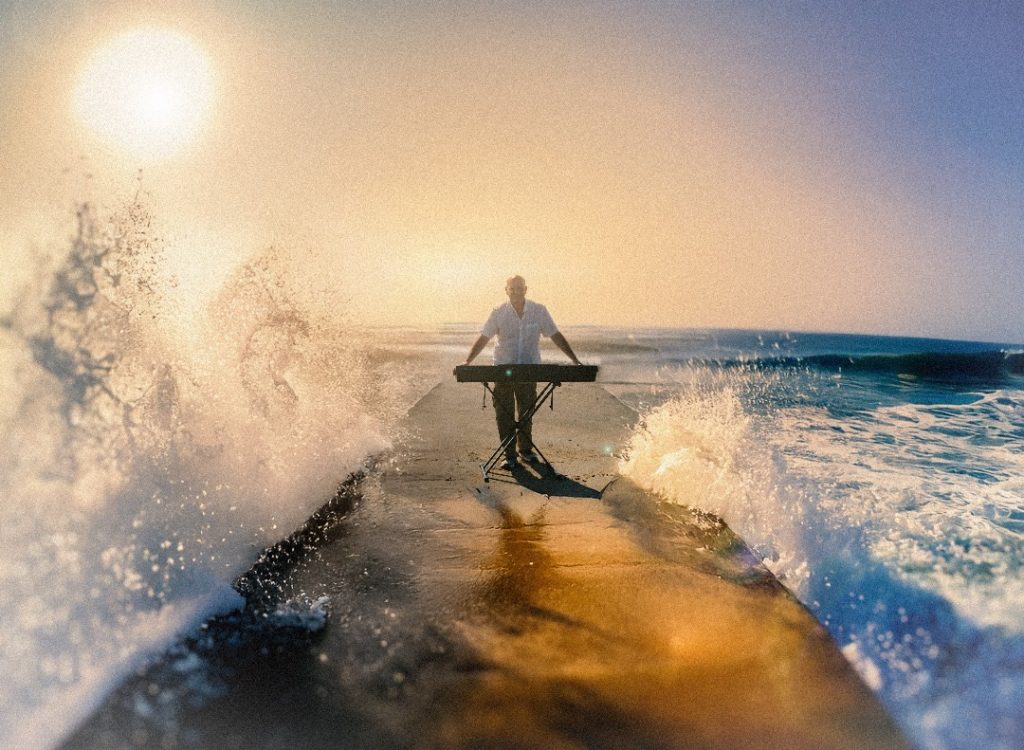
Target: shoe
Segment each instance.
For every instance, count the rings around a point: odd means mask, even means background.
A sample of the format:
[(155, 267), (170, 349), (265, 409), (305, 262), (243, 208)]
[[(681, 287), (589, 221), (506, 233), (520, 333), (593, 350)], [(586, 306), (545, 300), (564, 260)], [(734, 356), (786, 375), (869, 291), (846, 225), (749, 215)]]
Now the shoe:
[(531, 448), (520, 451), (520, 457), (525, 461), (532, 464), (538, 462), (539, 460), (537, 453)]
[(505, 458), (500, 465), (500, 469), (510, 471), (518, 467), (518, 461), (514, 456), (510, 456)]

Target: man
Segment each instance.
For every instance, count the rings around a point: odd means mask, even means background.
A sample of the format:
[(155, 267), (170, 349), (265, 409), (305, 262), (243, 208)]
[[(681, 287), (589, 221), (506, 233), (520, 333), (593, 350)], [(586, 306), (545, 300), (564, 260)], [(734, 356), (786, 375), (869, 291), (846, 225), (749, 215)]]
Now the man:
[[(470, 364), (495, 334), (499, 337), (494, 352), (494, 364), (540, 364), (539, 339), (541, 334), (546, 336), (577, 365), (581, 364), (544, 305), (526, 299), (527, 286), (523, 277), (516, 275), (507, 280), (505, 289), (509, 302), (493, 309), (480, 334), (466, 358), (466, 364)], [(536, 383), (499, 383), (494, 385), (493, 402), (499, 434), (502, 442), (514, 431), (517, 413), (519, 420), (533, 406), (537, 395)], [(532, 441), (532, 421), (526, 421), (520, 428), (518, 439), (519, 452), (526, 461), (533, 462), (537, 460)], [(516, 446), (509, 444), (502, 468), (511, 469), (517, 465)]]

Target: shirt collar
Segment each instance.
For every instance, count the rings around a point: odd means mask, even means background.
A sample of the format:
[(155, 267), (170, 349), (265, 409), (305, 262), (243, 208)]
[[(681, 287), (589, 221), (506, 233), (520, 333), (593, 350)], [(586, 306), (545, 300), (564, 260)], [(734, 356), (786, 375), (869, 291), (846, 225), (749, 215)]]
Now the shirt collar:
[[(529, 298), (524, 300), (523, 313), (523, 317), (525, 318), (528, 309), (534, 304)], [(511, 301), (506, 301), (505, 305), (514, 316), (519, 317), (514, 308)]]

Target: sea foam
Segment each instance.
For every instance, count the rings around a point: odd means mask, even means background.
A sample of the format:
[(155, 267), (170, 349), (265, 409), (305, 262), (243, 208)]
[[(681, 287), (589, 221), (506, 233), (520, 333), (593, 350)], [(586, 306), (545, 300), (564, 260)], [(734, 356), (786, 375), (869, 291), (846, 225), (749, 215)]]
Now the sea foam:
[(240, 605), (229, 583), (250, 566), (261, 550), (296, 529), (368, 456), (387, 448), (396, 416), (405, 408), (407, 382), (368, 355), (365, 336), (321, 314), (289, 284), (289, 253), (278, 247), (256, 253), (232, 272), (184, 331), (173, 278), (162, 261), (163, 246), (147, 207), (135, 199), (107, 217), (88, 205), (79, 206), (72, 239), (8, 308), (0, 326), (0, 494), (0, 658), (5, 668), (0, 693), (0, 747), (43, 748), (57, 744), (120, 679), (180, 632), (215, 613)]

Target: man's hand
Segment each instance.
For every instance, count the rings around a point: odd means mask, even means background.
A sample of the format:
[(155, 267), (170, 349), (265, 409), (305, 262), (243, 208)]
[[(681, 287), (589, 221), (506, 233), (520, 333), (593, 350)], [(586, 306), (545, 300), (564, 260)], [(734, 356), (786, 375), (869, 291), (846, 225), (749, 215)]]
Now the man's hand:
[(582, 365), (582, 364), (575, 354), (567, 341), (561, 333), (562, 332), (556, 332), (551, 338), (552, 342), (564, 353), (566, 354), (575, 365)]
[(484, 348), (489, 340), (489, 337), (481, 335), (474, 343), (466, 359), (464, 364), (469, 365), (472, 361)]

